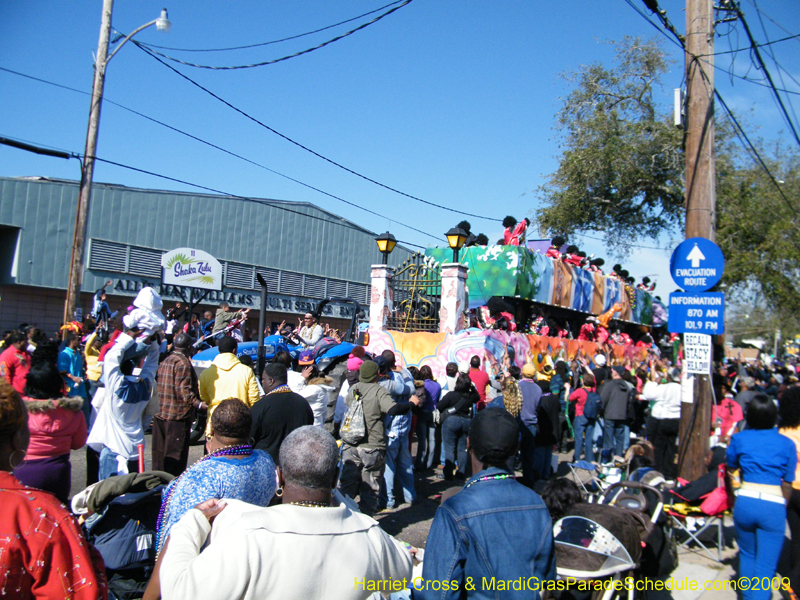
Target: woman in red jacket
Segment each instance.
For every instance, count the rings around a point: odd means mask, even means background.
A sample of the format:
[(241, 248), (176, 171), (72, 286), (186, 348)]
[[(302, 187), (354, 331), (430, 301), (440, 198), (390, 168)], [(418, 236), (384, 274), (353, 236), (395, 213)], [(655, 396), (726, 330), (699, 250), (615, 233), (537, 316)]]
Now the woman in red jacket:
[(574, 419), (575, 447), (573, 461), (577, 461), (581, 459), (581, 452), (585, 450), (585, 454), (586, 460), (591, 462), (595, 460), (593, 445), (593, 438), (595, 422), (596, 419), (585, 416), (584, 411), (588, 392), (596, 393), (594, 375), (590, 373), (583, 373), (583, 386), (570, 394), (569, 399), (570, 402), (576, 402), (575, 421)]
[(74, 600), (106, 600), (108, 595), (103, 562), (99, 554), (84, 538), (76, 522), (59, 501), (50, 494), (23, 486), (11, 473), (25, 457), (29, 443), (28, 414), (19, 394), (4, 381), (0, 381), (0, 508), (0, 540), (4, 540), (0, 557), (0, 581), (5, 594), (20, 600), (63, 598)]
[(62, 502), (67, 502), (71, 486), (70, 450), (77, 450), (85, 445), (87, 437), (87, 425), (81, 409), (84, 400), (81, 396), (65, 397), (62, 378), (56, 366), (49, 362), (43, 362), (32, 367), (28, 374), (23, 400), (27, 409), (30, 440), (26, 458), (14, 471), (14, 475), (25, 485), (51, 492)]

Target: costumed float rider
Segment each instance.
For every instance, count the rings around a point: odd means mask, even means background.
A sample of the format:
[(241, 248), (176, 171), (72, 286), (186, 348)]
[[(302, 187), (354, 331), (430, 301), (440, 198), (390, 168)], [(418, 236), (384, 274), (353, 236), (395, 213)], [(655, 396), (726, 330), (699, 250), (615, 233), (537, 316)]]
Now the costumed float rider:
[(546, 252), (545, 255), (546, 256), (553, 259), (561, 259), (561, 253), (560, 248), (567, 242), (564, 238), (560, 236), (554, 236), (551, 241), (551, 245)]
[(513, 216), (506, 216), (503, 221), (504, 231), (503, 241), (504, 245), (508, 245), (519, 246), (524, 244), (525, 240), (525, 233), (531, 221), (527, 218), (523, 218), (519, 223)]

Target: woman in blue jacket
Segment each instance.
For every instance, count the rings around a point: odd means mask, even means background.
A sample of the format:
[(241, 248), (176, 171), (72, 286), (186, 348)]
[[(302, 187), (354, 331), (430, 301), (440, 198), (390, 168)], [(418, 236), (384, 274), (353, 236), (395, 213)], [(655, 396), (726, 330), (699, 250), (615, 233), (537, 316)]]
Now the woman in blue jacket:
[(794, 443), (775, 429), (778, 411), (774, 401), (764, 394), (758, 394), (748, 404), (746, 417), (747, 429), (733, 436), (727, 450), (727, 468), (732, 469), (739, 468), (743, 481), (734, 510), (734, 520), (739, 548), (739, 576), (750, 578), (754, 583), (749, 590), (741, 592), (744, 600), (768, 600), (772, 594), (770, 586), (755, 585), (755, 578), (774, 578), (783, 543), (786, 521), (786, 508), (781, 486), (782, 482), (790, 483), (794, 481), (797, 462), (797, 451)]

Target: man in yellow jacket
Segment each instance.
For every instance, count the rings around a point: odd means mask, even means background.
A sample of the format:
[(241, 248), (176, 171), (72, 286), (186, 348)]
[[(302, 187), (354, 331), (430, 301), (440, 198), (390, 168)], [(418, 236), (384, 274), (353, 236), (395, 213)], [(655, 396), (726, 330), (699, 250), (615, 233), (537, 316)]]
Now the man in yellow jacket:
[(201, 374), (199, 381), (200, 399), (208, 405), (208, 413), (206, 429), (206, 435), (210, 435), (211, 416), (216, 407), (221, 401), (231, 398), (238, 398), (249, 406), (255, 404), (260, 397), (255, 375), (252, 368), (241, 363), (237, 357), (237, 341), (228, 335), (220, 339), (218, 344), (219, 354), (213, 361), (212, 365)]

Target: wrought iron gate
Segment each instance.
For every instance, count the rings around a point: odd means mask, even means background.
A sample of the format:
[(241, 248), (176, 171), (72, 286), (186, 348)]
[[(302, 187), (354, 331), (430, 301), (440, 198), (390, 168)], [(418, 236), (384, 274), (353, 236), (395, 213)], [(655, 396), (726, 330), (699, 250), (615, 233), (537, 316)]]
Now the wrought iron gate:
[(387, 329), (405, 332), (416, 332), (420, 331), (439, 332), (439, 310), (441, 302), (441, 275), (440, 264), (431, 257), (419, 252), (416, 252), (402, 263), (392, 279), (393, 311), (387, 322)]

